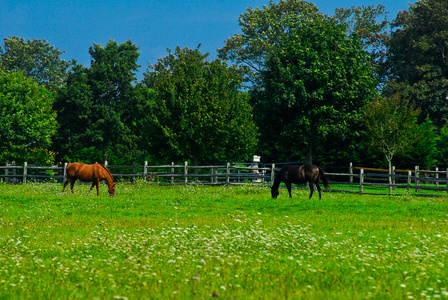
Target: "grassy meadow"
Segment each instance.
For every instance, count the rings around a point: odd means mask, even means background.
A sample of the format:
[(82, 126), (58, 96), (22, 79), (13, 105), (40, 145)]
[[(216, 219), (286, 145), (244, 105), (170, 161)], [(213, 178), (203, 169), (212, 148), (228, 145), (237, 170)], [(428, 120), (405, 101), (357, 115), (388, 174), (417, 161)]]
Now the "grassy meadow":
[(101, 186), (100, 197), (86, 185), (75, 184), (75, 194), (63, 193), (61, 184), (0, 185), (0, 299), (204, 299), (211, 298), (234, 299), (403, 299), (448, 298), (448, 197), (422, 198), (407, 196), (379, 196), (336, 193), (324, 193), (321, 201), (317, 193), (309, 200), (309, 191), (295, 189), (291, 200), (283, 188), (278, 199), (271, 199), (269, 187), (245, 186), (241, 187), (161, 186), (140, 182), (136, 184), (118, 184), (116, 198), (108, 197), (106, 185)]

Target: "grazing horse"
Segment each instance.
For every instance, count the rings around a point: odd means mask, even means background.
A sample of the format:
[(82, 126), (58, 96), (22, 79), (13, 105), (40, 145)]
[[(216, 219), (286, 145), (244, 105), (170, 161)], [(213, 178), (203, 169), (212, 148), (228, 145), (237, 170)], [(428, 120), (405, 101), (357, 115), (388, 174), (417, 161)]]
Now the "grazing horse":
[(67, 185), (70, 180), (72, 195), (73, 193), (73, 187), (76, 180), (77, 179), (84, 182), (92, 182), (91, 191), (96, 184), (97, 196), (99, 196), (99, 183), (101, 180), (105, 180), (108, 186), (108, 191), (111, 196), (115, 196), (115, 184), (113, 180), (112, 176), (109, 170), (104, 166), (98, 163), (90, 165), (91, 164), (76, 163), (72, 163), (67, 165), (66, 170), (67, 179), (64, 183), (63, 192), (64, 192)]
[(274, 199), (280, 194), (278, 190), (279, 186), (282, 181), (285, 183), (289, 193), (289, 196), (292, 197), (291, 192), (291, 184), (301, 184), (309, 182), (310, 190), (310, 195), (310, 200), (313, 194), (314, 190), (313, 184), (315, 184), (318, 190), (319, 194), (319, 199), (321, 199), (321, 189), (319, 184), (319, 180), (322, 179), (325, 188), (329, 188), (329, 182), (325, 175), (324, 171), (320, 167), (313, 165), (301, 165), (303, 166), (286, 165), (279, 171), (275, 177), (274, 182), (271, 188), (271, 194)]

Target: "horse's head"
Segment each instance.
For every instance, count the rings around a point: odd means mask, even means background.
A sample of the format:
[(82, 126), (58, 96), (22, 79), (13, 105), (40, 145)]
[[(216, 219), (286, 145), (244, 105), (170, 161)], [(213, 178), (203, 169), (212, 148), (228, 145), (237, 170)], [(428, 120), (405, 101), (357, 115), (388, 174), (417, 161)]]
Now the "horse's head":
[(114, 184), (110, 186), (109, 185), (108, 191), (110, 195), (111, 196), (113, 196), (114, 198), (115, 194), (115, 187), (116, 185)]
[(271, 192), (272, 198), (276, 199), (279, 194), (278, 188), (275, 188), (271, 187)]

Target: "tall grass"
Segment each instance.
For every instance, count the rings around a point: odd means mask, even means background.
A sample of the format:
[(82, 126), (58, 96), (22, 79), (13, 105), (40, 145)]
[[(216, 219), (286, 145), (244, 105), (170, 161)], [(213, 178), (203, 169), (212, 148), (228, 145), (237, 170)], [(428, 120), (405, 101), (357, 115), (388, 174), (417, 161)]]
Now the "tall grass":
[(89, 186), (75, 185), (75, 195), (61, 193), (62, 186), (54, 184), (0, 185), (0, 299), (7, 299), (149, 299), (153, 298), (194, 299), (217, 297), (228, 299), (365, 299), (410, 299), (448, 297), (448, 203), (447, 198), (425, 198), (358, 195), (338, 193), (324, 193), (321, 201), (316, 194), (308, 201), (309, 191), (294, 190), (292, 200), (283, 189), (277, 199), (271, 199), (269, 188), (250, 187), (161, 186), (138, 183), (134, 185), (118, 185), (116, 198), (109, 197), (105, 186), (101, 186), (100, 197), (88, 192)]

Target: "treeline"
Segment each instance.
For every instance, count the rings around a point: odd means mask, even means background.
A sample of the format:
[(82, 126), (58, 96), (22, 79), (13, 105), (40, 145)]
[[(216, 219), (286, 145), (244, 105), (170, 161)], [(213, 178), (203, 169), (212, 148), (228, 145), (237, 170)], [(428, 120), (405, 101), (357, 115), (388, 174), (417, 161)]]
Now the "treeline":
[(26, 40), (20, 37), (6, 37), (0, 51), (0, 161), (34, 161), (49, 165), (63, 160), (89, 162), (106, 160), (111, 164), (127, 164), (133, 161), (147, 161), (151, 164), (189, 161), (194, 165), (249, 160), (253, 154), (261, 155), (263, 161), (313, 161), (321, 165), (344, 165), (349, 161), (362, 165), (407, 167), (418, 165), (423, 168), (448, 165), (448, 67), (447, 63), (448, 25), (448, 2), (443, 0), (419, 0), (390, 20), (383, 5), (337, 9), (333, 16), (324, 15), (310, 2), (290, 0), (270, 4), (260, 9), (249, 8), (240, 17), (241, 33), (233, 35), (218, 52), (218, 58), (211, 59), (198, 48), (194, 49), (178, 47), (152, 65), (148, 65), (142, 81), (137, 80), (139, 49), (131, 40), (121, 44), (112, 40), (105, 46), (95, 44), (90, 47), (91, 63), (89, 67), (61, 59), (62, 51), (43, 40)]

